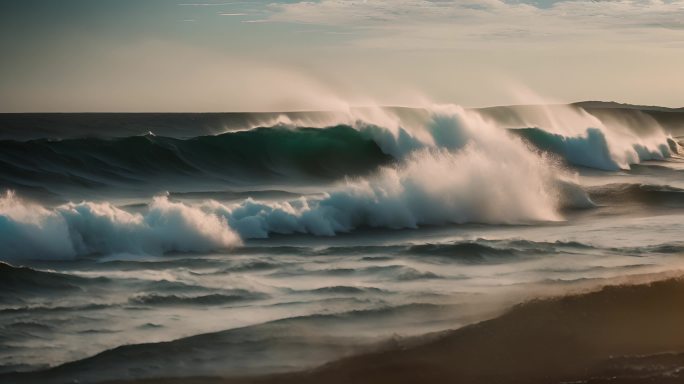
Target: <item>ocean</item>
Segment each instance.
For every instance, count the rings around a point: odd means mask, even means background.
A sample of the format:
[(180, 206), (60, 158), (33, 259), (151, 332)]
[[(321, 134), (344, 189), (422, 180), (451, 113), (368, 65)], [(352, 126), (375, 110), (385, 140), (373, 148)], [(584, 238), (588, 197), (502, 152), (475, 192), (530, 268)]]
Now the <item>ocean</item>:
[(236, 376), (297, 371), (416, 336), (428, 337), (496, 316), (519, 302), (597, 286), (628, 277), (672, 272), (684, 266), (684, 110), (591, 102), (568, 105), (494, 107), (472, 109), (447, 104), (420, 108), (365, 107), (333, 112), (166, 114), (0, 114), (0, 350), (0, 380), (23, 383), (34, 371), (50, 372), (40, 382), (90, 382), (161, 377)]

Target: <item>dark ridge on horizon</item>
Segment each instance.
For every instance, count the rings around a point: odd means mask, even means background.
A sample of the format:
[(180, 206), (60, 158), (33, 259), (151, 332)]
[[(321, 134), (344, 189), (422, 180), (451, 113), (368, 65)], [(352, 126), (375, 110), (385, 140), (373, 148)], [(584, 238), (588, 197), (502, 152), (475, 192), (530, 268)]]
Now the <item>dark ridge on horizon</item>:
[[(139, 111), (31, 111), (9, 112), (0, 112), (0, 115), (117, 115), (210, 115), (214, 114), (235, 115), (240, 115), (247, 114), (251, 115), (292, 114), (328, 113), (337, 111), (331, 110), (300, 109), (296, 110), (264, 111), (147, 111), (143, 112)], [(610, 108), (613, 109), (632, 109), (649, 111), (672, 112), (684, 112), (684, 107), (669, 107), (654, 105), (623, 103), (615, 101), (587, 100), (567, 103), (555, 103), (545, 104), (541, 103), (525, 104), (506, 104), (486, 106), (470, 107), (463, 107), (467, 109), (478, 110), (493, 108), (528, 107), (551, 106), (578, 106), (583, 108), (598, 109)], [(381, 105), (380, 108), (395, 109), (406, 109), (410, 110), (421, 109), (425, 107), (417, 106)], [(351, 109), (360, 109), (373, 108), (376, 106), (369, 106), (359, 105), (357, 106), (350, 106)]]
[(654, 105), (642, 105), (626, 103), (622, 103), (613, 101), (586, 100), (586, 101), (575, 102), (570, 104), (584, 108), (597, 109), (633, 109), (645, 111), (672, 112), (684, 112), (684, 107), (665, 107)]

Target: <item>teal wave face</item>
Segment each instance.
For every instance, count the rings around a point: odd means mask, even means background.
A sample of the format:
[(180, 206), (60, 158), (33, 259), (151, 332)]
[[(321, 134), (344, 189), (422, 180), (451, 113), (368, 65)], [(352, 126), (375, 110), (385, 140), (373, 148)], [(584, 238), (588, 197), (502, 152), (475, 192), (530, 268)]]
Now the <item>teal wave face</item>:
[(162, 188), (169, 188), (176, 183), (193, 182), (240, 184), (255, 181), (289, 181), (333, 180), (345, 176), (361, 175), (391, 161), (391, 157), (383, 153), (375, 142), (348, 126), (337, 126), (324, 129), (302, 128), (291, 129), (276, 127), (198, 137), (185, 140), (151, 135), (110, 139), (86, 138), (55, 141), (44, 139), (24, 142), (14, 141), (0, 141), (0, 188), (53, 190), (68, 187), (92, 189), (111, 187), (137, 187), (153, 185)]
[[(561, 156), (568, 164), (610, 171), (622, 169), (622, 164), (618, 163), (612, 155), (609, 144), (603, 131), (596, 128), (587, 128), (583, 136), (568, 137), (559, 134), (551, 133), (539, 128), (523, 128), (510, 130), (515, 134), (519, 136), (540, 150)], [(673, 143), (662, 144), (657, 150), (651, 150), (639, 144), (631, 145), (639, 159), (632, 159), (636, 164), (640, 161), (665, 158), (671, 154)]]

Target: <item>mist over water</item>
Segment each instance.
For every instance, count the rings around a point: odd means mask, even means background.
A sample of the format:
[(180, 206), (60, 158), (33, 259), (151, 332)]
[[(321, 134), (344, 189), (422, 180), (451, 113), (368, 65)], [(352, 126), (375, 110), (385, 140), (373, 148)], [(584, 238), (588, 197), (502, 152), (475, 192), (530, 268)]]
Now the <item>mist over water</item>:
[[(256, 202), (249, 198), (241, 203), (227, 205), (212, 201), (195, 204), (172, 202), (166, 197), (155, 197), (143, 213), (130, 213), (107, 202), (68, 203), (50, 209), (22, 202), (10, 191), (1, 201), (7, 243), (12, 244), (8, 257), (71, 257), (82, 255), (124, 252), (154, 254), (176, 251), (204, 252), (229, 248), (240, 243), (237, 233), (243, 238), (265, 238), (271, 233), (283, 234), (306, 233), (322, 236), (330, 236), (364, 227), (375, 227), (397, 229), (473, 222), (494, 224), (560, 220), (560, 181), (572, 177), (543, 157), (529, 150), (520, 139), (499, 129), (476, 114), (457, 107), (439, 107), (427, 114), (424, 124), (413, 128), (394, 127), (386, 128), (358, 120), (354, 127), (362, 135), (371, 137), (381, 150), (395, 159), (394, 164), (380, 166), (364, 177), (352, 177), (317, 196), (279, 202)], [(300, 140), (312, 139), (311, 143), (293, 143), (298, 149), (304, 145), (321, 145), (306, 132)]]
[[(577, 106), (537, 106), (474, 110), (449, 105), (420, 108), (351, 108), (341, 112), (279, 113), (232, 116), (230, 123), (187, 130), (185, 116), (156, 116), (155, 128), (131, 134), (135, 124), (121, 124), (122, 130), (89, 128), (78, 134), (56, 121), (40, 138), (4, 132), (0, 145), (0, 187), (6, 190), (0, 202), (0, 332), (0, 372), (31, 371), (108, 352), (51, 375), (56, 383), (65, 378), (89, 382), (111, 378), (159, 377), (165, 375), (233, 375), (285, 371), (314, 366), (368, 348), (374, 348), (393, 337), (414, 335), (454, 328), (498, 314), (509, 305), (529, 297), (602, 284), (605, 279), (681, 268), (684, 196), (681, 138), (644, 113), (638, 120), (623, 112), (600, 113)], [(173, 340), (172, 348), (162, 352), (154, 342)], [(181, 364), (188, 358), (195, 359), (192, 368)]]
[(557, 106), (542, 106), (531, 113), (521, 114), (523, 126), (517, 128), (531, 127), (524, 130), (521, 134), (541, 149), (552, 151), (562, 156), (571, 164), (607, 170), (629, 169), (631, 165), (648, 160), (661, 160), (671, 155), (670, 143), (671, 139), (655, 120), (646, 116), (635, 124), (615, 119), (602, 120), (581, 108), (559, 105)]

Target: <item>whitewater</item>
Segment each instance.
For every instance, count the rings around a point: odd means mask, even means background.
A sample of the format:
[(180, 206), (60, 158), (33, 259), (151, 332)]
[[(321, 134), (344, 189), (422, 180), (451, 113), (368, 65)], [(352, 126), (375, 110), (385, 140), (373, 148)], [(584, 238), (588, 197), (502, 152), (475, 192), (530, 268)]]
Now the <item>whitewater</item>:
[[(440, 331), (486, 318), (527, 297), (601, 284), (605, 279), (668, 271), (682, 267), (684, 224), (684, 189), (683, 112), (570, 105), (528, 106), (470, 109), (452, 105), (434, 105), (421, 108), (352, 108), (343, 111), (253, 114), (69, 115), (0, 117), (0, 350), (0, 374), (31, 372), (73, 362), (69, 369), (59, 367), (53, 382), (155, 377), (165, 374), (193, 376), (280, 372), (310, 367), (401, 337)], [(142, 357), (133, 362), (120, 360), (121, 344)], [(172, 352), (158, 352), (156, 342), (173, 342)], [(194, 360), (192, 367), (181, 363), (186, 357)], [(95, 371), (87, 358), (100, 362)]]

